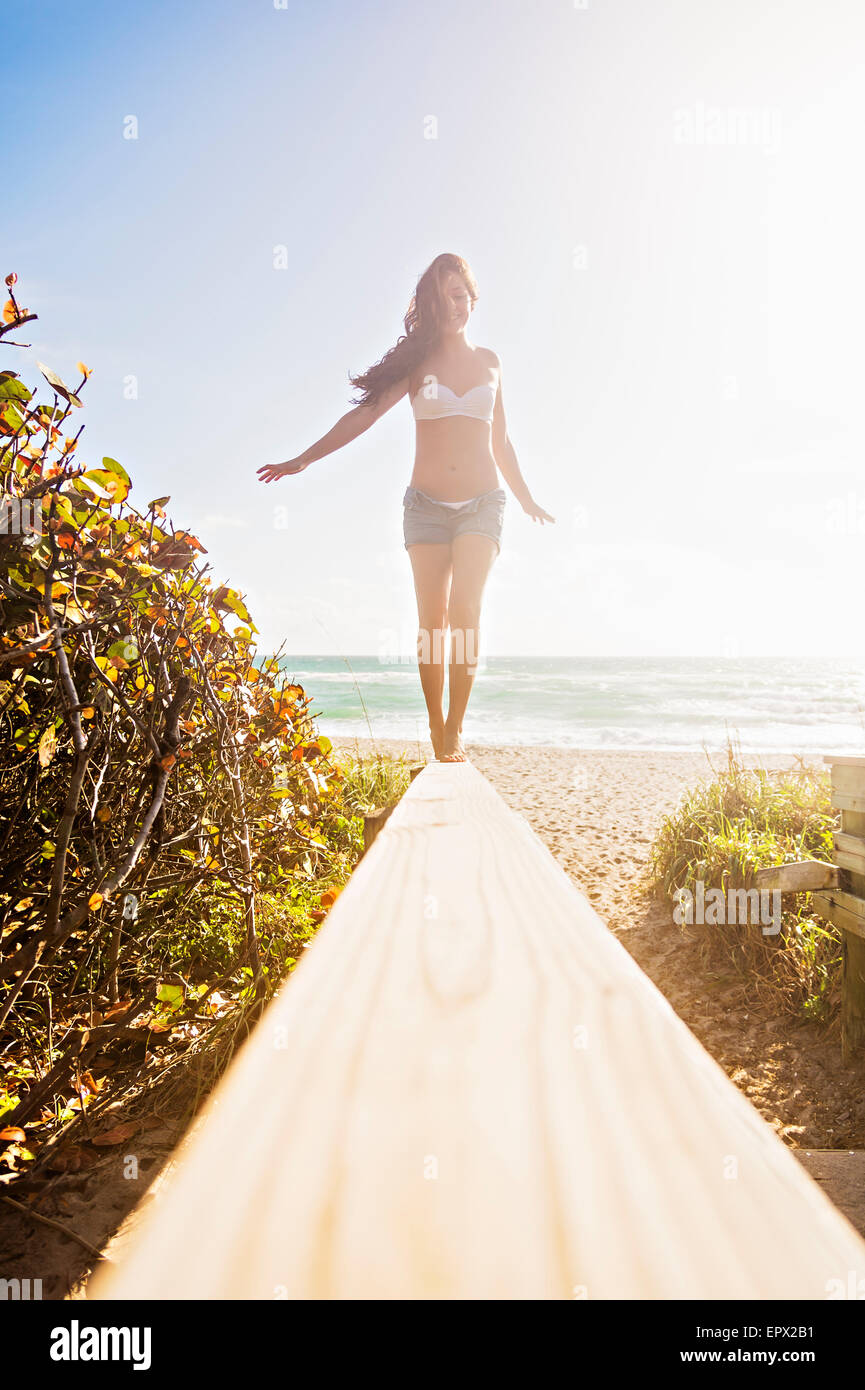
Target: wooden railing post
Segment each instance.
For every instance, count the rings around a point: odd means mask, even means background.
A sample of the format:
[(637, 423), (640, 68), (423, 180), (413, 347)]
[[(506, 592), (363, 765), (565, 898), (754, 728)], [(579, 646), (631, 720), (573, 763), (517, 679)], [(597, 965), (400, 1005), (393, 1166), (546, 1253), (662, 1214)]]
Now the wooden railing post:
[(843, 1060), (849, 1063), (865, 1057), (865, 757), (829, 757), (825, 760), (831, 766), (832, 805), (841, 811), (841, 830), (834, 835), (835, 859), (841, 874), (841, 888), (814, 894), (814, 908), (841, 929), (842, 939), (841, 1043)]
[[(843, 964), (841, 1032), (842, 1054), (845, 1061), (852, 1061), (865, 1054), (865, 937), (844, 930), (843, 935), (844, 951)], [(842, 833), (857, 837), (865, 848), (865, 811), (852, 811), (841, 809)], [(865, 904), (865, 870), (844, 869), (843, 872), (848, 882), (850, 891)], [(865, 795), (865, 759), (863, 759), (862, 780), (863, 795)]]

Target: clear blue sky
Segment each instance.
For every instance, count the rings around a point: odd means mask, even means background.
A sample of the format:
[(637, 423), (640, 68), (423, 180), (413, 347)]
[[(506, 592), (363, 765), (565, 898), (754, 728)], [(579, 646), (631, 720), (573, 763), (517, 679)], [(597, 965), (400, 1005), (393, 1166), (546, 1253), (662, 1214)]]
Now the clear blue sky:
[[(184, 0), (184, 4), (44, 0), (4, 11), (4, 108), (8, 149), (2, 274), (17, 270), (22, 300), (39, 311), (31, 355), (70, 375), (79, 358), (90, 364), (84, 458), (116, 455), (132, 473), (138, 502), (169, 492), (176, 525), (196, 527), (218, 575), (247, 591), (264, 641), (300, 652), (360, 653), (414, 645), (413, 590), (401, 533), (401, 498), (410, 473), (414, 430), (406, 401), (350, 448), (266, 490), (254, 478), (259, 464), (300, 453), (349, 406), (348, 373), (369, 366), (396, 338), (417, 273), (442, 249), (466, 255), (481, 285), (470, 337), (500, 353), (510, 430), (528, 482), (558, 525), (535, 528), (510, 498), (503, 551), (487, 590), (486, 653), (860, 654), (865, 506), (861, 393), (863, 314), (861, 136), (865, 123), (865, 14), (857, 0), (665, 0), (589, 0), (586, 9), (563, 0), (443, 0), (438, 4)], [(274, 268), (274, 247), (287, 248), (288, 269)], [(138, 139), (123, 139), (126, 117), (137, 118)], [(137, 378), (138, 399), (123, 397), (127, 377)]]

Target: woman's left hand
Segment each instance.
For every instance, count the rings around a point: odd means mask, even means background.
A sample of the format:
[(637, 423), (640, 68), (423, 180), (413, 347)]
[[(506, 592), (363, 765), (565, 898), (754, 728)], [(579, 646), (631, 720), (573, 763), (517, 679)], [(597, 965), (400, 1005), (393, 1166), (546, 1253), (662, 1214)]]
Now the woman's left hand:
[(533, 500), (530, 499), (528, 503), (524, 505), (524, 512), (534, 521), (540, 521), (542, 525), (546, 522), (555, 523), (555, 518), (548, 513)]

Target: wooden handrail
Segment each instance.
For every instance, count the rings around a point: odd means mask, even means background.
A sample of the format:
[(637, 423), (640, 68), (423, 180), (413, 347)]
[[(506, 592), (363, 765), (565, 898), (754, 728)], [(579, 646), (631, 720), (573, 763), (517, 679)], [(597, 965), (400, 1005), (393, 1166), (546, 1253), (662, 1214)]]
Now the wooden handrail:
[(760, 891), (799, 892), (811, 892), (826, 888), (838, 888), (840, 881), (839, 869), (837, 865), (817, 860), (810, 860), (769, 867), (757, 870), (754, 876), (754, 884)]
[(529, 827), (471, 764), (432, 763), (417, 777), (372, 844), (303, 959), (240, 1052), (126, 1246), (112, 1250), (118, 1267), (96, 1274), (91, 1296), (99, 1298), (295, 1298), (421, 1299), (821, 1298), (865, 1273), (865, 1244), (672, 1010)]

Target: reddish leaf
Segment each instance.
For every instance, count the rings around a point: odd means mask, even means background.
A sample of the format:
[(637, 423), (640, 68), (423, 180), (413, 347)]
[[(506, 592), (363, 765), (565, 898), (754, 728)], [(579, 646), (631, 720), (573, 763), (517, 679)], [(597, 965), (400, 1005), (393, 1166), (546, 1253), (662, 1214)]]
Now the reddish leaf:
[(103, 1014), (104, 1021), (108, 1021), (120, 1014), (125, 1012), (130, 1006), (132, 1002), (130, 998), (126, 998), (110, 1006), (108, 1010)]
[(134, 1136), (140, 1129), (140, 1122), (125, 1122), (92, 1138), (91, 1143), (97, 1147), (112, 1147), (123, 1143)]
[(47, 1167), (52, 1171), (57, 1172), (76, 1173), (84, 1167), (89, 1167), (98, 1161), (98, 1156), (91, 1151), (78, 1147), (61, 1150), (47, 1159)]

